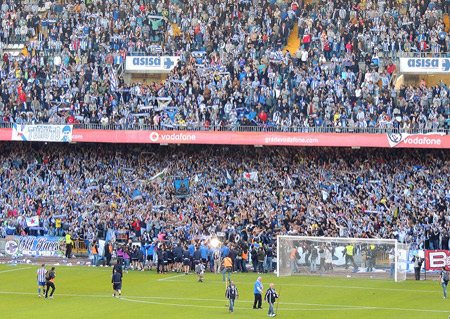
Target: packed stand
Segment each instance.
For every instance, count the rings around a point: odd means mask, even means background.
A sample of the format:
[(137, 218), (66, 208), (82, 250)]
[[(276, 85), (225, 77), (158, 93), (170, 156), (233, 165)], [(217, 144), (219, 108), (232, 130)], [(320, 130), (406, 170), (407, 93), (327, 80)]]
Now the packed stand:
[[(447, 2), (435, 1), (330, 1), (296, 2), (289, 0), (268, 1), (232, 0), (227, 2), (178, 0), (162, 2), (63, 1), (59, 2), (25, 1), (4, 2), (1, 6), (2, 24), (1, 46), (20, 41), (26, 43), (28, 54), (15, 57), (4, 52), (0, 75), (0, 109), (2, 121), (8, 123), (60, 123), (113, 125), (116, 129), (152, 127), (162, 129), (212, 129), (235, 130), (250, 126), (273, 130), (357, 132), (363, 130), (401, 130), (405, 132), (427, 132), (448, 129), (450, 124), (449, 89), (447, 84), (430, 87), (423, 81), (416, 87), (406, 87), (396, 90), (393, 85), (398, 53), (403, 52), (429, 52), (436, 54), (447, 52), (449, 43), (442, 17), (447, 10)], [(141, 84), (125, 84), (122, 74), (124, 58), (129, 55), (160, 55), (178, 55), (182, 58), (165, 83)], [(295, 52), (283, 51), (290, 35), (297, 26), (299, 49)]]
[[(218, 238), (223, 244), (222, 249), (241, 249), (233, 257), (246, 255), (247, 260), (239, 260), (240, 265), (247, 262), (261, 272), (271, 268), (266, 264), (268, 249), (276, 251), (276, 235), (292, 235), (370, 238), (391, 238), (403, 243), (410, 243), (413, 248), (448, 249), (450, 222), (449, 152), (445, 150), (396, 150), (368, 149), (362, 150), (328, 149), (284, 148), (256, 149), (252, 147), (180, 146), (176, 148), (156, 146), (82, 145), (2, 144), (0, 176), (0, 232), (2, 237), (10, 235), (31, 235), (64, 236), (70, 233), (72, 240), (86, 241), (91, 248), (99, 239), (108, 241), (108, 263), (113, 253), (127, 263), (136, 261), (135, 267), (143, 269), (139, 262), (144, 255), (151, 261), (159, 257), (174, 260), (170, 252), (177, 246), (189, 249), (189, 258), (193, 258), (197, 247), (199, 251), (195, 256), (212, 260), (214, 251), (210, 243), (211, 238)], [(176, 180), (188, 179), (187, 191), (181, 197), (176, 191)], [(25, 217), (39, 216), (39, 226), (28, 227)], [(140, 253), (136, 241), (148, 248)], [(227, 256), (230, 251), (222, 252), (221, 259)], [(259, 246), (265, 247), (260, 253)]]

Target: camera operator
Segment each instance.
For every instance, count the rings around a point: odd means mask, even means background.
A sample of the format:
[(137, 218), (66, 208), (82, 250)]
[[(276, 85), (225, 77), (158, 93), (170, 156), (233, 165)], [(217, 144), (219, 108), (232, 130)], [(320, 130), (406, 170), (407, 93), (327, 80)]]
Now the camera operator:
[(418, 256), (420, 255), (416, 254), (412, 259), (413, 263), (414, 261), (415, 280), (420, 280), (420, 270), (422, 266), (423, 260), (424, 259)]

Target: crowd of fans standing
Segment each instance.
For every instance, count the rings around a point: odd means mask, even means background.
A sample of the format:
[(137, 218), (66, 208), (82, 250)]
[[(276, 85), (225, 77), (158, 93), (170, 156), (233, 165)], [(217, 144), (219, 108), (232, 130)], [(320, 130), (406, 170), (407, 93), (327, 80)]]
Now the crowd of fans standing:
[[(444, 150), (376, 150), (315, 149), (314, 153), (305, 148), (275, 148), (263, 149), (209, 146), (151, 147), (116, 145), (82, 145), (2, 144), (0, 176), (0, 227), (2, 236), (23, 234), (59, 236), (70, 233), (74, 240), (106, 239), (108, 231), (114, 232), (116, 237), (152, 243), (156, 237), (171, 244), (189, 243), (222, 233), (223, 241), (252, 243), (255, 239), (265, 245), (273, 244), (279, 234), (368, 238), (393, 238), (417, 248), (448, 249), (449, 213), (449, 165), (448, 152)], [(189, 179), (189, 193), (181, 198), (175, 193), (173, 180), (185, 178)], [(25, 217), (39, 215), (40, 227), (36, 229), (27, 227)], [(156, 180), (151, 177), (168, 167), (166, 177)]]

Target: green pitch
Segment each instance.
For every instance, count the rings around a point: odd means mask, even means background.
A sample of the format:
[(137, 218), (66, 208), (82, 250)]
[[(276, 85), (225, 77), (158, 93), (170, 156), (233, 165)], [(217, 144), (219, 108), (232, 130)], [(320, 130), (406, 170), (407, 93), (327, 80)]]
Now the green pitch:
[[(75, 318), (197, 318), (224, 318), (231, 317), (226, 307), (225, 288), (221, 275), (206, 273), (205, 282), (199, 283), (195, 275), (181, 275), (173, 273), (162, 275), (147, 271), (143, 272), (131, 271), (124, 275), (122, 300), (112, 298), (111, 268), (97, 268), (56, 266), (56, 290), (53, 300), (39, 299), (37, 294), (36, 271), (40, 266), (24, 265), (15, 267), (0, 265), (0, 319)], [(302, 276), (279, 278), (272, 274), (263, 276), (264, 290), (273, 282), (277, 290), (281, 290), (281, 298), (278, 307), (278, 317), (283, 318), (416, 318), (448, 318), (450, 314), (450, 300), (442, 299), (442, 290), (436, 281), (408, 281), (397, 283), (386, 280), (344, 278), (306, 277)], [(236, 305), (234, 318), (267, 318), (267, 304), (263, 304), (263, 310), (252, 310), (254, 283), (258, 275), (254, 273), (232, 275), (240, 294)]]

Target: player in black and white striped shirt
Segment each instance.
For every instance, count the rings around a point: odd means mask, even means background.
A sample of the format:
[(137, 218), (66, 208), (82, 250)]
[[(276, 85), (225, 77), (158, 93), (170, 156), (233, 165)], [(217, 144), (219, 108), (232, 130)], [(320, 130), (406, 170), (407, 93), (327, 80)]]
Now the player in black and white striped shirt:
[(45, 264), (42, 264), (41, 269), (40, 267), (37, 271), (38, 290), (38, 295), (40, 299), (41, 295), (41, 288), (42, 286), (44, 296), (45, 294), (46, 280), (45, 276), (46, 277), (47, 270), (45, 268)]

